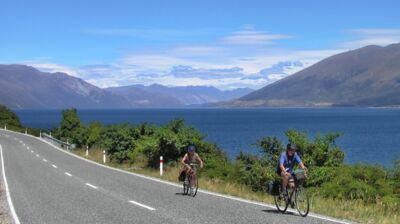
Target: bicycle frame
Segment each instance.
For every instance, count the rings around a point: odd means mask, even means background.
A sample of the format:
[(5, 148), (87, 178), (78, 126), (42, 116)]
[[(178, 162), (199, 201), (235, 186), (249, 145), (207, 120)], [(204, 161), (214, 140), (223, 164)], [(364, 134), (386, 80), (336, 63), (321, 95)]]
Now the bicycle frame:
[[(295, 178), (294, 182), (294, 186), (292, 187), (289, 185), (285, 192), (282, 191), (282, 186), (279, 187), (279, 195), (274, 195), (275, 204), (277, 208), (281, 213), (285, 213), (289, 205), (295, 206), (297, 210), (302, 217), (306, 217), (308, 215), (310, 203), (309, 202), (309, 198), (305, 188), (303, 187), (302, 183), (298, 181)], [(294, 199), (293, 201), (293, 197), (294, 195)]]
[(195, 191), (193, 191), (191, 196), (195, 197), (197, 193), (198, 187), (197, 170), (197, 168), (198, 164), (193, 163), (189, 164), (193, 171), (189, 174), (190, 173), (186, 173), (186, 177), (185, 180), (189, 181), (186, 184), (184, 180), (183, 186), (183, 190), (185, 195), (188, 195), (189, 189), (192, 187), (193, 183), (193, 177), (196, 176), (195, 181), (196, 179), (195, 187), (192, 189)]

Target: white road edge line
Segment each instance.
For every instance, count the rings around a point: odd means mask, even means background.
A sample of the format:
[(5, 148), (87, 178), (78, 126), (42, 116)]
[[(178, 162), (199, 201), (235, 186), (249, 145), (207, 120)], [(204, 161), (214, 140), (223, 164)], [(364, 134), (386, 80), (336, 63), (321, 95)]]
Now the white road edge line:
[(0, 147), (1, 160), (2, 166), (2, 174), (3, 176), (6, 193), (7, 200), (10, 208), (11, 214), (14, 220), (15, 224), (20, 224), (19, 218), (18, 217), (15, 211), (15, 209), (13, 205), (9, 189), (8, 184), (6, 177), (4, 163), (3, 152), (1, 144)]
[(97, 189), (98, 189), (98, 187), (90, 184), (88, 183), (84, 184), (92, 188)]
[(52, 167), (57, 168), (57, 166), (53, 164), (52, 163)]
[(156, 209), (145, 205), (135, 201), (128, 201), (131, 203), (142, 207), (152, 211), (156, 210)]
[(31, 149), (31, 153), (34, 153), (33, 149), (32, 151)]
[(39, 154), (36, 154), (36, 157), (39, 157)]
[[(35, 139), (36, 139), (45, 143), (59, 151), (71, 156), (79, 159), (93, 164), (99, 166), (119, 172), (127, 174), (145, 179), (150, 180), (161, 183), (180, 188), (182, 187), (182, 185), (175, 183), (147, 176), (126, 171), (100, 164), (71, 153), (63, 150), (48, 142), (38, 137), (32, 136), (28, 136)], [(232, 196), (222, 194), (199, 189), (198, 192), (199, 192), (219, 197), (233, 200), (255, 205), (272, 208), (277, 208), (273, 205), (244, 199)], [(342, 220), (331, 217), (326, 216), (313, 213), (309, 212), (308, 217), (312, 217), (323, 220), (330, 221), (342, 224), (349, 224), (356, 223), (346, 220)], [(8, 130), (5, 130), (9, 132), (26, 136), (24, 134)]]
[(47, 160), (45, 159), (43, 159), (43, 162), (47, 162)]
[(65, 176), (66, 175), (70, 177), (73, 175), (69, 174), (71, 173), (65, 172)]

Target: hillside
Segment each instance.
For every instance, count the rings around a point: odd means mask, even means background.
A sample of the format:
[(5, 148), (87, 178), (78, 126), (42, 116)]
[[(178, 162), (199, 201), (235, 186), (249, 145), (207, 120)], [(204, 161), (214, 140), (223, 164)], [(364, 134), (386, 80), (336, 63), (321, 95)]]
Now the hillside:
[(369, 46), (335, 55), (325, 59), (303, 70), (283, 79), (262, 88), (236, 100), (219, 104), (219, 106), (237, 106), (241, 107), (256, 106), (277, 106), (279, 107), (304, 106), (395, 106), (400, 105), (400, 44), (395, 44), (385, 47), (373, 46)]
[(11, 108), (29, 108), (33, 109), (42, 108), (67, 108), (71, 107), (84, 108), (103, 108), (110, 107), (121, 108), (127, 104), (117, 96), (88, 83), (81, 79), (70, 76), (64, 73), (53, 73), (41, 72), (35, 68), (23, 65), (0, 65), (0, 103)]

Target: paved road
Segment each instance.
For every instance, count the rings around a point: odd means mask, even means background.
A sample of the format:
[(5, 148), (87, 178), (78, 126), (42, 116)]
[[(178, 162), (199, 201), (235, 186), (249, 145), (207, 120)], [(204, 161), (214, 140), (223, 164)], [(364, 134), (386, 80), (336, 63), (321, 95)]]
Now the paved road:
[(6, 178), (14, 207), (17, 215), (21, 223), (200, 223), (280, 223), (336, 223), (332, 221), (313, 217), (302, 218), (296, 214), (278, 214), (274, 208), (261, 204), (244, 202), (200, 192), (195, 198), (181, 195), (181, 188), (173, 185), (110, 169), (83, 160), (61, 151), (31, 136), (0, 130), (0, 143), (3, 153)]

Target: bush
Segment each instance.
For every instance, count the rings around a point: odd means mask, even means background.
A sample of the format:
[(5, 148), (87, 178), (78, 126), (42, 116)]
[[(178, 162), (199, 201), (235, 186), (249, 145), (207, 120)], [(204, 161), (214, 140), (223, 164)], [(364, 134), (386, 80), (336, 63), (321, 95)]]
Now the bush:
[(135, 149), (135, 137), (138, 137), (136, 132), (128, 123), (123, 125), (115, 125), (108, 128), (104, 129), (101, 135), (102, 144), (106, 149), (107, 154), (110, 156), (110, 159), (121, 163), (121, 162), (129, 160), (129, 156), (131, 152)]
[(384, 200), (388, 201), (388, 198), (396, 198), (393, 186), (393, 181), (391, 181), (386, 169), (380, 166), (374, 166), (362, 164), (358, 164), (353, 166), (348, 165), (344, 165), (333, 170), (332, 177), (321, 186), (321, 194), (326, 197), (348, 200), (353, 199), (360, 199), (366, 202), (371, 202), (375, 203), (382, 200), (380, 199), (387, 198)]
[(62, 119), (61, 121), (59, 130), (54, 132), (54, 135), (64, 142), (69, 141), (69, 143), (73, 143), (80, 147), (85, 144), (85, 142), (87, 138), (87, 132), (81, 122), (80, 119), (77, 114), (77, 110), (73, 108), (73, 109), (62, 110)]
[(2, 128), (6, 125), (7, 125), (9, 129), (11, 127), (18, 128), (22, 128), (18, 117), (16, 114), (6, 107), (2, 105), (0, 105), (0, 125)]

